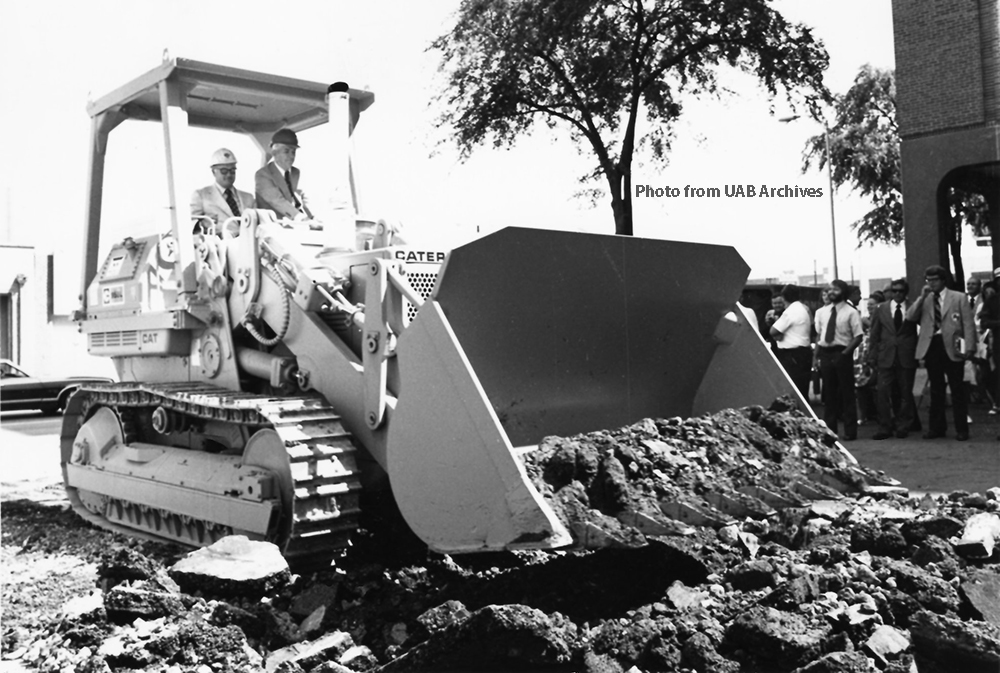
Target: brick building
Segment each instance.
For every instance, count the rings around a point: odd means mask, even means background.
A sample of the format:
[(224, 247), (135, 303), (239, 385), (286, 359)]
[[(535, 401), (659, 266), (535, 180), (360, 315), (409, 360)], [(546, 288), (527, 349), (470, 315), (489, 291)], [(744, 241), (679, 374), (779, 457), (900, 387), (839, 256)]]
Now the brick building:
[(982, 194), (988, 202), (993, 240), (993, 266), (1000, 266), (1000, 53), (1000, 0), (892, 0), (897, 90), (897, 117), (901, 138), (902, 185), (907, 275), (913, 287), (922, 287), (924, 267), (938, 263), (950, 268), (947, 194), (952, 187)]

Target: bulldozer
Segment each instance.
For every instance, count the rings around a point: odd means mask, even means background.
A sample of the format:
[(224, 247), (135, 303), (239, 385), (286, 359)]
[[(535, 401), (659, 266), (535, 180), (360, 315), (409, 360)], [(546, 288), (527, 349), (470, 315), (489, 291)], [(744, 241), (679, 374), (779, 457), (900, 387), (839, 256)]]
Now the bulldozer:
[[(340, 82), (325, 84), (167, 56), (159, 66), (88, 105), (92, 124), (81, 308), (76, 315), (91, 355), (113, 359), (119, 382), (85, 386), (68, 402), (61, 432), (61, 464), (69, 500), (78, 515), (103, 528), (199, 547), (234, 533), (277, 544), (292, 565), (325, 564), (348, 545), (359, 521), (361, 494), (370, 488), (390, 495), (410, 530), (432, 550), (448, 553), (511, 549), (558, 549), (574, 544), (573, 536), (527, 478), (521, 458), (548, 435), (566, 436), (631, 423), (643, 418), (697, 415), (789, 396), (807, 406), (736, 302), (750, 269), (732, 247), (511, 226), (441, 253), (404, 243), (395, 228), (359, 212), (350, 138), (375, 95)], [(193, 171), (186, 167), (183, 140), (191, 127), (245, 135), (268, 161), (268, 138), (280, 128), (321, 131), (333, 177), (310, 222), (285, 222), (269, 211), (248, 209), (228, 227), (199, 231), (187, 210)], [(163, 193), (170, 231), (102, 242), (104, 178), (110, 133), (126, 122), (161, 123), (167, 181)]]

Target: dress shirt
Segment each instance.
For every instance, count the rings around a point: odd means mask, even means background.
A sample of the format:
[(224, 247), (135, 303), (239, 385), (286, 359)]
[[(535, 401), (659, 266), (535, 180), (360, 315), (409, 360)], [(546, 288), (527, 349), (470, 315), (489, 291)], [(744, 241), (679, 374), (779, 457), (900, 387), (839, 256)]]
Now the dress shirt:
[[(815, 326), (820, 339), (818, 346), (838, 346), (847, 347), (857, 337), (864, 334), (859, 312), (845, 300), (836, 304), (824, 306), (817, 310), (815, 321)], [(834, 305), (837, 311), (833, 344), (823, 342), (824, 337), (831, 312)]]

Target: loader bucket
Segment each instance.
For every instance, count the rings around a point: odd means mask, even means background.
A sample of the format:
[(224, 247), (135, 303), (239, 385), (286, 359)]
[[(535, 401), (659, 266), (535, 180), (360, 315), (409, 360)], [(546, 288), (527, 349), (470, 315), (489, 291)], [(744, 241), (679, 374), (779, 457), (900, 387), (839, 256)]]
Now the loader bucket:
[[(510, 227), (450, 252), (431, 297), (399, 340), (400, 390), (388, 441), (389, 474), (397, 503), (411, 527), (434, 549), (452, 551), (518, 546), (558, 546), (567, 536), (525, 476), (514, 448), (535, 445), (547, 435), (566, 436), (633, 423), (646, 417), (688, 416), (746, 404), (767, 404), (780, 394), (798, 395), (749, 322), (734, 307), (750, 269), (732, 247)], [(727, 370), (740, 379), (727, 381)]]

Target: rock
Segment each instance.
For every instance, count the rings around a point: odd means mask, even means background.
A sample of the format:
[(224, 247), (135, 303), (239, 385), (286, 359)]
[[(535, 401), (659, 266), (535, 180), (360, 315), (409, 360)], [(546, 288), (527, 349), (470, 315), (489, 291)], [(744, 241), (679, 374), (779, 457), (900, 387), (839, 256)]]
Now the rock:
[(780, 585), (764, 598), (762, 603), (768, 606), (793, 611), (799, 606), (815, 601), (821, 593), (819, 583), (819, 579), (817, 575), (810, 573), (795, 578)]
[(199, 591), (212, 595), (231, 596), (245, 598), (259, 598), (288, 583), (290, 575), (287, 563), (276, 546), (271, 543), (260, 541), (251, 541), (244, 536), (228, 536), (209, 546), (192, 552), (169, 569), (169, 575), (188, 593)]
[(890, 561), (888, 566), (897, 584), (899, 590), (911, 596), (922, 606), (937, 613), (957, 612), (960, 603), (958, 595), (954, 586), (948, 582), (923, 571), (906, 561)]
[(358, 645), (348, 649), (339, 656), (338, 663), (354, 671), (367, 671), (378, 667), (378, 662), (368, 647), (362, 645)]
[(958, 564), (959, 560), (952, 545), (942, 538), (935, 536), (928, 536), (917, 546), (910, 558), (913, 563), (921, 567), (925, 567), (931, 563), (947, 566), (954, 571), (958, 571)]
[(960, 585), (961, 591), (978, 614), (981, 619), (1000, 627), (1000, 575), (990, 572), (981, 571), (973, 574)]
[(741, 591), (749, 591), (776, 586), (776, 574), (773, 566), (766, 560), (760, 559), (741, 564), (726, 574), (726, 580), (731, 583), (734, 588)]
[(954, 517), (930, 514), (925, 518), (908, 521), (901, 525), (900, 531), (908, 543), (912, 545), (917, 545), (924, 541), (927, 537), (933, 535), (945, 540), (959, 534), (963, 528), (963, 523)]
[(969, 518), (966, 522), (961, 538), (955, 545), (956, 552), (964, 558), (977, 559), (986, 559), (991, 557), (998, 537), (1000, 537), (1000, 516), (994, 513), (978, 513)]
[(940, 673), (960, 671), (964, 673), (995, 673), (1000, 667), (1000, 626), (984, 622), (963, 622), (959, 619), (935, 614), (925, 610), (915, 615), (911, 624), (911, 634), (916, 662), (921, 673)]
[(326, 605), (320, 605), (316, 610), (307, 617), (299, 626), (298, 630), (302, 637), (306, 637), (311, 633), (319, 629), (322, 623), (326, 613)]
[(480, 668), (485, 661), (498, 670), (530, 670), (568, 665), (573, 655), (572, 645), (577, 639), (576, 626), (557, 612), (549, 615), (528, 606), (513, 604), (509, 605), (490, 605), (475, 611), (465, 620), (451, 625), (382, 667), (380, 673), (431, 669), (470, 670)]
[(869, 673), (871, 669), (868, 657), (858, 651), (850, 652), (839, 651), (827, 654), (802, 667), (795, 669), (792, 673)]
[(824, 642), (832, 630), (826, 623), (811, 622), (801, 615), (783, 612), (772, 608), (757, 606), (739, 615), (725, 631), (725, 653), (739, 652), (745, 655), (738, 657), (741, 661), (745, 658), (751, 659), (763, 668), (770, 666), (788, 669), (803, 665), (816, 658), (821, 654)]
[(417, 618), (418, 626), (413, 635), (414, 640), (421, 641), (442, 631), (451, 625), (465, 621), (471, 614), (460, 601), (450, 600), (445, 603), (426, 611)]
[(910, 645), (910, 639), (906, 633), (888, 625), (881, 625), (875, 629), (864, 645), (864, 650), (875, 658), (880, 668), (885, 668), (888, 664), (888, 660), (908, 649)]
[(667, 597), (675, 608), (682, 610), (700, 606), (704, 600), (708, 598), (708, 593), (687, 587), (681, 581), (677, 580), (667, 589)]
[[(180, 615), (186, 608), (185, 602), (180, 594), (173, 594), (147, 590), (120, 584), (111, 589), (104, 597), (104, 605), (109, 621), (120, 624), (130, 623), (137, 618), (149, 620), (164, 616)], [(186, 604), (191, 605), (190, 598)]]
[(290, 614), (300, 619), (304, 618), (313, 613), (321, 606), (329, 606), (333, 604), (336, 599), (337, 593), (337, 587), (321, 583), (316, 583), (295, 597), (289, 609)]
[(103, 554), (98, 565), (98, 582), (106, 591), (119, 584), (126, 581), (145, 580), (156, 580), (164, 583), (163, 590), (178, 592), (178, 587), (165, 573), (162, 565), (129, 547), (116, 547)]
[(712, 671), (720, 673), (727, 671), (740, 671), (739, 663), (728, 660), (717, 651), (715, 644), (705, 633), (695, 633), (683, 643), (681, 663), (698, 671)]
[(278, 670), (279, 666), (287, 663), (291, 663), (308, 670), (325, 661), (339, 661), (342, 654), (354, 646), (353, 640), (349, 634), (343, 632), (335, 631), (312, 641), (294, 644), (271, 653), (265, 661), (264, 668), (269, 673)]
[(625, 673), (622, 666), (612, 655), (605, 653), (597, 653), (589, 650), (583, 654), (583, 671), (586, 673)]
[(862, 524), (854, 528), (851, 532), (851, 540), (850, 547), (852, 552), (868, 551), (875, 555), (899, 559), (905, 557), (907, 550), (907, 543), (900, 530), (893, 525), (881, 527), (874, 524)]

